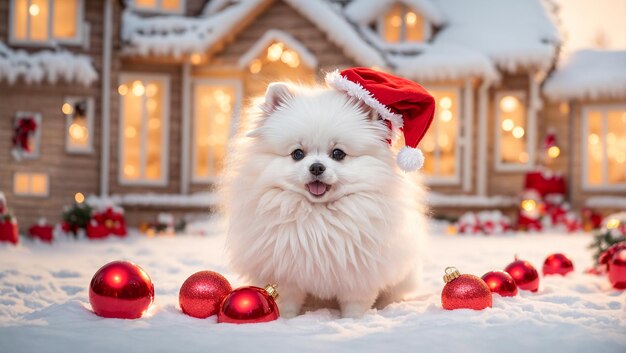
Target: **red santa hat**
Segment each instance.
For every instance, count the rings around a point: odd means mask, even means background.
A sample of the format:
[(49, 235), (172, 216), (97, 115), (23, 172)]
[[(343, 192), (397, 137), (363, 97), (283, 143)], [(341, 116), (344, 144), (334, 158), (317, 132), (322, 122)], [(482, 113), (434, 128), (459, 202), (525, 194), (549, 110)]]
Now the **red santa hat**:
[(405, 145), (397, 155), (397, 162), (401, 169), (407, 172), (419, 169), (423, 166), (424, 160), (423, 153), (417, 148), (418, 142), (423, 138), (433, 119), (435, 110), (435, 100), (423, 87), (412, 81), (386, 73), (362, 67), (357, 67), (344, 70), (340, 72), (336, 71), (327, 74), (325, 80), (328, 85), (353, 97), (358, 99), (378, 113), (381, 118), (389, 122), (392, 130), (401, 129), (405, 139)]

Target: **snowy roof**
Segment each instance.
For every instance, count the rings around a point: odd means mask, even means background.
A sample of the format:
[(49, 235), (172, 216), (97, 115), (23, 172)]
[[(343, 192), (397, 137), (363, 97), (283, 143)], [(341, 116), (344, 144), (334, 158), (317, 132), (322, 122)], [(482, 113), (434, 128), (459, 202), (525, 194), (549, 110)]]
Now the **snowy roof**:
[(557, 100), (586, 99), (626, 99), (626, 51), (581, 50), (572, 54), (547, 80), (543, 91), (550, 99)]
[[(399, 0), (418, 11), (436, 28), (434, 37), (429, 42), (393, 44), (385, 43), (370, 27), (371, 22), (397, 0), (356, 0), (339, 2), (330, 0), (283, 0), (324, 32), (330, 41), (339, 46), (345, 54), (359, 65), (386, 68), (413, 80), (456, 80), (475, 76), (496, 81), (499, 77), (498, 70), (509, 71), (531, 68), (547, 70), (554, 60), (561, 37), (544, 0)], [(272, 0), (213, 0), (208, 3), (199, 17), (171, 16), (141, 17), (128, 10), (124, 13), (122, 36), (128, 53), (143, 55), (171, 55), (178, 56), (206, 51), (235, 30), (237, 25), (259, 6)]]
[(23, 50), (13, 50), (7, 47), (4, 43), (0, 41), (0, 81), (7, 80), (11, 85), (21, 78), (28, 84), (45, 82), (50, 83), (55, 83), (60, 79), (70, 83), (75, 82), (87, 86), (91, 84), (97, 80), (98, 76), (90, 58), (86, 55), (74, 54), (64, 50), (46, 50), (30, 53)]

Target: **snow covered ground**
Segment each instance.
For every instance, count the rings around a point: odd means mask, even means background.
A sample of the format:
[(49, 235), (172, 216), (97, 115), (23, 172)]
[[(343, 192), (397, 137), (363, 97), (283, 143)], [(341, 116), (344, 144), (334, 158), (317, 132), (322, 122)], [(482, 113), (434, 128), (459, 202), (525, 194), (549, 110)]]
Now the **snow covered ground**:
[[(431, 238), (425, 270), (425, 283), (420, 296), (414, 300), (396, 304), (379, 311), (372, 310), (362, 319), (341, 319), (335, 310), (319, 310), (289, 320), (281, 319), (267, 324), (239, 325), (217, 324), (214, 317), (204, 320), (187, 317), (179, 311), (177, 300), (179, 287), (188, 276), (199, 270), (210, 269), (222, 273), (236, 286), (245, 284), (229, 271), (225, 263), (222, 232), (216, 223), (207, 223), (208, 235), (147, 238), (137, 235), (122, 240), (88, 241), (61, 240), (52, 245), (25, 241), (18, 247), (0, 244), (0, 353), (32, 352), (237, 352), (241, 351), (408, 352), (626, 352), (626, 292), (612, 290), (606, 278), (583, 274), (583, 270), (591, 265), (590, 252), (585, 248), (591, 240), (590, 235), (526, 234), (491, 236), (450, 236), (441, 231)], [(517, 254), (540, 268), (545, 257), (552, 252), (564, 252), (573, 259), (577, 272), (565, 277), (542, 277), (540, 291), (535, 294), (524, 292), (513, 298), (494, 297), (494, 308), (481, 311), (459, 310), (447, 312), (440, 307), (443, 269), (447, 266), (457, 266), (462, 272), (480, 275), (492, 269), (503, 269)], [(89, 310), (87, 287), (91, 277), (101, 265), (116, 259), (128, 259), (140, 264), (155, 282), (156, 300), (147, 317), (137, 320), (101, 319)]]

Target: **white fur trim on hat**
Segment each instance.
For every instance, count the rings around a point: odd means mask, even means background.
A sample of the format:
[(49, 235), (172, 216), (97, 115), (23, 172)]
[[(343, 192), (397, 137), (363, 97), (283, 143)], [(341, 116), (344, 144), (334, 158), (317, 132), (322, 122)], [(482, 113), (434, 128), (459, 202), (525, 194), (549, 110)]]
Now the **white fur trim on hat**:
[(344, 92), (353, 97), (358, 99), (376, 111), (382, 118), (391, 122), (393, 131), (402, 127), (403, 125), (402, 115), (393, 112), (379, 101), (366, 89), (359, 83), (348, 80), (345, 76), (341, 76), (338, 70), (328, 73), (325, 78), (326, 83), (334, 88)]
[(421, 169), (424, 163), (424, 156), (421, 150), (416, 148), (406, 146), (401, 149), (397, 155), (397, 163), (402, 170), (406, 172), (411, 172), (416, 170)]

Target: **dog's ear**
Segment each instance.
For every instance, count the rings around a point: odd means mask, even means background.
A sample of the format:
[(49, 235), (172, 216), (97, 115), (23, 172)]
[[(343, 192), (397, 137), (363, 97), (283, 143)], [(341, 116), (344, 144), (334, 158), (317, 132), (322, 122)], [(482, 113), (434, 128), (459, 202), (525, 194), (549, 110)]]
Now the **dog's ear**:
[(285, 82), (275, 82), (269, 84), (265, 94), (265, 100), (261, 107), (262, 111), (267, 115), (271, 114), (273, 112), (290, 99), (294, 97), (294, 88), (289, 84)]
[(257, 127), (245, 134), (249, 137), (258, 137), (265, 119), (282, 105), (295, 96), (295, 88), (287, 82), (275, 82), (269, 84), (265, 94), (264, 102), (258, 105), (261, 111), (260, 119)]

